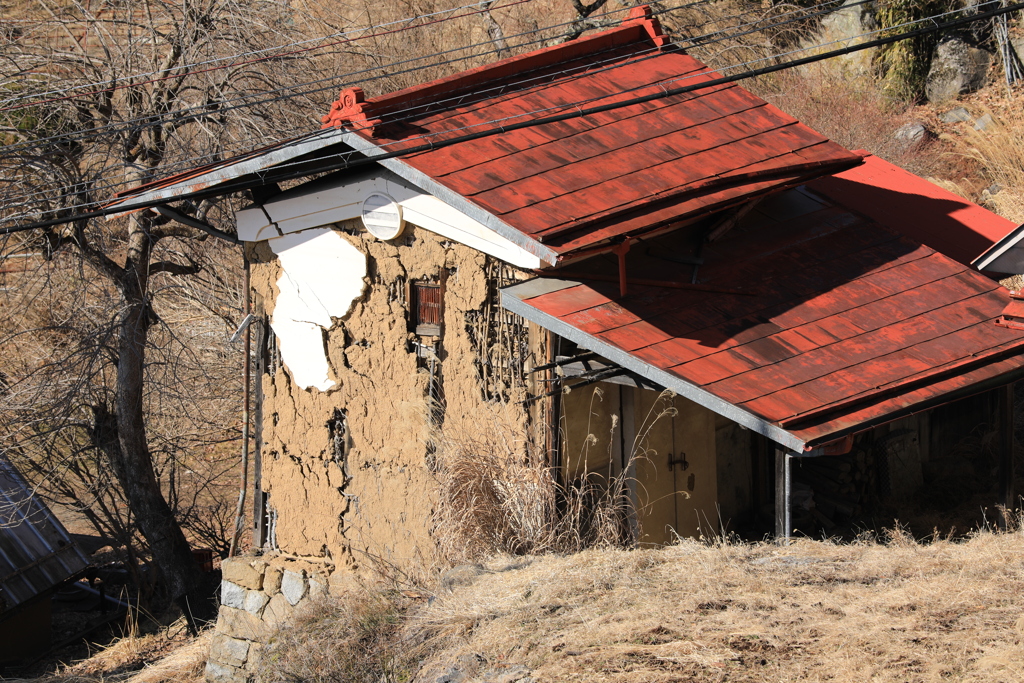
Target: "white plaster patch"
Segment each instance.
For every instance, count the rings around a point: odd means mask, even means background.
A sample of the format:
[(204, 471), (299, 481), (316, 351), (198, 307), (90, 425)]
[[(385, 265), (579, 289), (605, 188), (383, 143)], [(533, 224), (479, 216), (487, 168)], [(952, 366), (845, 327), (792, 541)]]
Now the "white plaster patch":
[(280, 293), (275, 304), (271, 325), (280, 342), (282, 358), (296, 384), (303, 389), (314, 388), (325, 392), (336, 384), (331, 378), (323, 341), (323, 332), (331, 327), (333, 318), (345, 316), (365, 288), (366, 256), (330, 228), (317, 228), (272, 239), (267, 242), (279, 259), (283, 272), (277, 283)]

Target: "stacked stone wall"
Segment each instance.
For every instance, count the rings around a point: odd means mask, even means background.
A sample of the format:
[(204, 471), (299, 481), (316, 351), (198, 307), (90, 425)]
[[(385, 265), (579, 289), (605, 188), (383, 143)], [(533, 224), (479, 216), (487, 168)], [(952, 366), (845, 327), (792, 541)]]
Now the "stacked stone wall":
[(328, 563), (293, 559), (281, 556), (268, 555), (259, 557), (237, 557), (223, 561), (219, 614), (211, 641), (210, 653), (206, 669), (206, 679), (211, 683), (244, 683), (251, 680), (258, 666), (263, 649), (272, 639), (276, 631), (287, 623), (308, 604), (327, 595), (340, 596), (345, 590), (353, 576), (347, 571), (334, 571), (334, 566)]

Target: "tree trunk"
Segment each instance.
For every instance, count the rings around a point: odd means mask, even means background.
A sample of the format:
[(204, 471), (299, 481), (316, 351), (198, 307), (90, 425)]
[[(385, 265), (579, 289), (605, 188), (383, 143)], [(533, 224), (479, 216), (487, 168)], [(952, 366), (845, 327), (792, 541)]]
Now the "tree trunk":
[(137, 228), (129, 238), (129, 252), (121, 285), (122, 309), (119, 327), (116, 397), (117, 432), (120, 447), (107, 452), (116, 460), (114, 468), (140, 530), (147, 541), (155, 564), (163, 575), (169, 595), (178, 603), (193, 627), (211, 617), (212, 607), (209, 597), (202, 594), (203, 577), (191, 554), (191, 549), (161, 490), (155, 475), (152, 458), (148, 445), (144, 413), (145, 354), (151, 314), (148, 309), (147, 276), (151, 244), (145, 230)]

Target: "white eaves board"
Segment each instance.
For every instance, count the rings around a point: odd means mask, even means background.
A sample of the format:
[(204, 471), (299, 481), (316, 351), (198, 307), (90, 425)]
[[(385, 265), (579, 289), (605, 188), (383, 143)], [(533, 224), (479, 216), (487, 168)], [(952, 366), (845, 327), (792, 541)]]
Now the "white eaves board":
[(262, 205), (239, 210), (236, 215), (238, 236), (242, 241), (260, 241), (360, 217), (364, 200), (372, 193), (384, 193), (401, 205), (405, 221), (522, 268), (535, 269), (544, 265), (541, 259), (440, 199), (417, 188), (407, 181), (384, 169), (374, 169), (368, 172), (342, 179), (331, 178), (310, 182), (276, 196)]

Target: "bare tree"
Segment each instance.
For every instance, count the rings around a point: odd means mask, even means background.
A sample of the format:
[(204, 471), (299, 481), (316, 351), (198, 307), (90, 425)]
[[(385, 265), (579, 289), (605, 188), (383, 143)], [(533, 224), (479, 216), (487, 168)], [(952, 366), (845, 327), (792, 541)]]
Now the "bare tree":
[[(166, 593), (192, 615), (205, 616), (209, 609), (198, 601), (201, 578), (180, 524), (198, 498), (183, 501), (173, 479), (180, 472), (184, 447), (234, 438), (229, 423), (237, 423), (237, 390), (213, 417), (206, 412), (212, 400), (224, 403), (223, 358), (210, 364), (211, 343), (193, 343), (205, 333), (224, 340), (226, 326), (237, 322), (239, 252), (200, 231), (149, 212), (110, 222), (80, 220), (66, 226), (6, 239), (2, 256), (38, 254), (47, 262), (34, 274), (9, 275), (3, 304), (6, 383), (2, 393), (5, 451), (35, 463), (37, 478), (51, 494), (88, 499), (87, 513), (95, 524), (126, 544), (136, 526), (165, 581)], [(37, 0), (25, 6), (0, 47), (0, 200), (4, 219), (62, 216), (106, 199), (117, 186), (128, 187), (268, 141), (268, 132), (283, 136), (307, 128), (332, 94), (267, 96), (309, 76), (311, 61), (270, 57), (264, 48), (291, 42), (306, 19), (278, 3), (190, 0), (177, 4), (153, 0), (138, 3)], [(198, 220), (215, 220), (222, 207), (206, 201), (183, 209)], [(217, 330), (179, 324), (181, 315), (222, 321)], [(108, 490), (112, 480), (128, 504), (124, 511)], [(202, 432), (189, 444), (174, 430)], [(226, 418), (227, 424), (211, 425), (211, 418)]]

